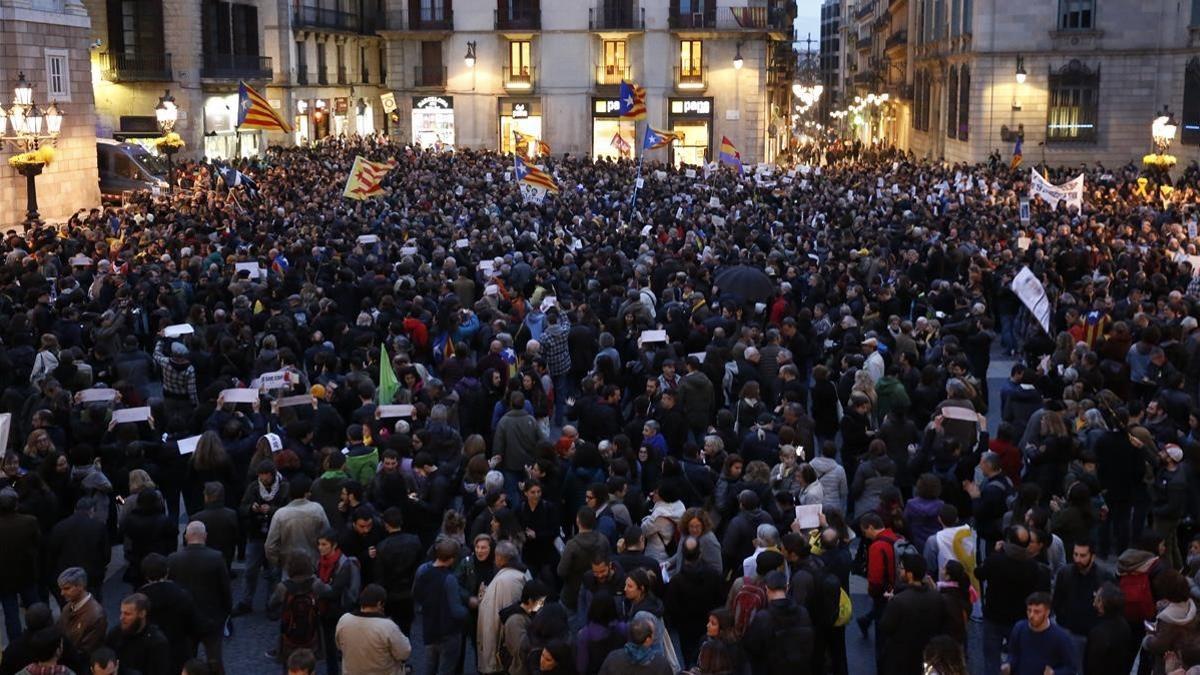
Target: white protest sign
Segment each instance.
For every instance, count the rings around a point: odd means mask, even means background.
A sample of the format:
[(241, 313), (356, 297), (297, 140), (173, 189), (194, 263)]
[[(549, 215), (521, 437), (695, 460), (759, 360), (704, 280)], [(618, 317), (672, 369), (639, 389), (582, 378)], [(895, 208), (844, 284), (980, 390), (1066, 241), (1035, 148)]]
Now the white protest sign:
[(112, 421), (118, 424), (125, 423), (134, 423), (150, 420), (151, 409), (146, 405), (141, 407), (130, 408), (112, 411)]
[(667, 332), (664, 330), (644, 330), (641, 334), (638, 340), (639, 348), (647, 344), (662, 343), (668, 342)]
[(1019, 215), (1020, 219), (1023, 224), (1027, 224), (1031, 221), (1030, 204), (1029, 200), (1021, 200), (1019, 206)]
[(637, 189), (640, 189), (644, 187), (644, 178), (640, 177), (639, 176), (636, 180), (635, 185)]
[(417, 246), (403, 246), (400, 251), (401, 255), (405, 255), (405, 256), (418, 254), (419, 251)]
[(259, 378), (259, 389), (266, 391), (285, 388), (290, 384), (292, 376), (291, 372), (286, 370), (281, 370), (262, 374)]
[(194, 332), (194, 328), (189, 323), (168, 326), (163, 331), (163, 336), (167, 338), (174, 338), (195, 333)]
[(714, 215), (710, 217), (712, 224), (717, 227), (724, 227), (726, 223), (726, 219), (722, 217)]
[(177, 440), (178, 451), (180, 455), (193, 454), (201, 437), (202, 436), (198, 435)]
[(690, 168), (685, 170), (685, 178), (693, 179), (697, 177), (696, 171)]
[(485, 175), (485, 182), (488, 183), (492, 183), (493, 181), (493, 176), (491, 172), (487, 172)]
[(655, 180), (659, 181), (663, 181), (667, 179), (667, 175), (666, 171), (660, 170), (655, 170), (653, 174)]
[(820, 527), (820, 518), (822, 511), (822, 504), (813, 504), (811, 505), (798, 505), (795, 507), (796, 519), (798, 525), (801, 529), (806, 530), (814, 529)]
[(1042, 284), (1026, 265), (1013, 280), (1011, 287), (1013, 291), (1038, 321), (1046, 334), (1050, 336), (1050, 318), (1051, 312), (1050, 303)]
[(369, 234), (361, 235), (357, 238), (357, 243), (362, 244), (373, 244), (379, 242), (379, 239), (377, 235)]
[(456, 240), (455, 244), (456, 248), (462, 249), (463, 248), (468, 248), (470, 244), (469, 239), (465, 238), (461, 238)]
[(260, 278), (265, 275), (263, 270), (259, 267), (258, 262), (243, 262), (241, 263), (235, 263), (235, 273), (239, 274), (244, 271), (248, 272), (250, 280)]
[(253, 403), (259, 401), (259, 390), (251, 388), (232, 388), (223, 390), (220, 395), (224, 403)]
[(1197, 237), (1197, 233), (1198, 227), (1197, 221), (1193, 219), (1187, 222), (1187, 237), (1193, 239)]
[(106, 402), (114, 400), (118, 393), (116, 389), (106, 388), (90, 388), (79, 391), (79, 399), (81, 403)]
[(720, 208), (722, 205), (721, 200), (715, 196), (710, 197), (708, 206), (711, 208)]
[(281, 398), (277, 402), (277, 407), (280, 408), (307, 406), (312, 404), (313, 400), (312, 396), (306, 394)]
[(406, 404), (394, 404), (392, 405), (382, 405), (377, 408), (380, 419), (411, 418), (415, 406)]

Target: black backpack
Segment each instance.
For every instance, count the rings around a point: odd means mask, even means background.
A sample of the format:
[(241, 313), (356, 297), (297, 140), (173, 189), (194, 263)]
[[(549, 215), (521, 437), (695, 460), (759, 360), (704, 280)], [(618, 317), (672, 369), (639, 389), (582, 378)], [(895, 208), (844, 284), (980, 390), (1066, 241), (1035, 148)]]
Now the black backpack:
[(807, 669), (811, 655), (814, 637), (811, 627), (803, 624), (800, 620), (800, 614), (786, 614), (775, 611), (770, 611), (772, 634), (771, 647), (767, 656), (768, 673), (773, 674), (794, 673)]
[(814, 583), (806, 603), (813, 625), (822, 627), (831, 628), (835, 626), (839, 613), (841, 593), (842, 589), (837, 576), (830, 572), (822, 565), (814, 566), (808, 569), (814, 579)]
[(316, 595), (310, 583), (307, 588), (301, 588), (290, 581), (284, 581), (286, 592), (281, 614), (281, 628), (280, 637), (282, 645), (287, 649), (311, 648), (316, 644), (319, 628), (318, 607)]

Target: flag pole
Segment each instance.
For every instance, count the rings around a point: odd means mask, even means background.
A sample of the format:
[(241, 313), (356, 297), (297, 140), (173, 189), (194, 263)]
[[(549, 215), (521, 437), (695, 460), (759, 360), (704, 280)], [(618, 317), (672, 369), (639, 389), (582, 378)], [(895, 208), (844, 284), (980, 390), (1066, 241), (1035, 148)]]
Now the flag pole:
[[(638, 161), (638, 168), (635, 180), (635, 185), (631, 201), (630, 216), (630, 220), (631, 224), (635, 212), (639, 187), (639, 183), (641, 182), (642, 168), (645, 152), (644, 146), (639, 156)], [(636, 143), (636, 131), (635, 133), (635, 145)], [(635, 124), (635, 131), (636, 129), (636, 122)]]

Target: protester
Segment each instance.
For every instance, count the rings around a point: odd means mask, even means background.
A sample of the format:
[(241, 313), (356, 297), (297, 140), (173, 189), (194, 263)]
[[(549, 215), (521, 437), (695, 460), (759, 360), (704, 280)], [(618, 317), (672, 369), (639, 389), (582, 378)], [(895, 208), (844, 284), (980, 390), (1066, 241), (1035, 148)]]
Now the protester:
[(362, 589), (359, 598), (359, 610), (344, 615), (338, 622), (335, 641), (343, 656), (342, 671), (346, 675), (393, 675), (410, 657), (412, 652), (410, 640), (385, 613), (387, 590), (376, 584), (371, 584)]

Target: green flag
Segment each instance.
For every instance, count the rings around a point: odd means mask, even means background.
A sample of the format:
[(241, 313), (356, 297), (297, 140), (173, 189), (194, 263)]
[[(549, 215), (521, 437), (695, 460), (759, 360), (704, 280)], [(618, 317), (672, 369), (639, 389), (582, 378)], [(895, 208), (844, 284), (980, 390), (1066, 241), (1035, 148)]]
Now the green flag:
[(387, 405), (392, 404), (396, 392), (398, 388), (398, 381), (391, 365), (389, 356), (385, 346), (381, 344), (380, 362), (379, 385), (377, 393), (379, 405)]

